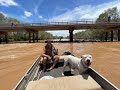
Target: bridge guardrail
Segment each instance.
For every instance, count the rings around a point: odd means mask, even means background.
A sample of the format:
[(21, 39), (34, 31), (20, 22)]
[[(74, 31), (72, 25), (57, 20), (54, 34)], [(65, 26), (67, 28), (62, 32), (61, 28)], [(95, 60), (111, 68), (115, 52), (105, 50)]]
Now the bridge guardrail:
[(19, 23), (21, 24), (12, 23), (0, 24), (0, 27), (21, 27), (34, 26), (49, 26), (62, 25), (74, 25), (87, 24), (120, 24), (120, 22), (97, 22), (92, 20), (86, 21), (82, 20), (84, 21), (71, 21), (69, 22), (65, 21), (61, 22), (63, 21), (53, 22), (47, 22), (33, 23)]
[(69, 22), (65, 21), (66, 22), (59, 21), (61, 22), (47, 22), (33, 23), (19, 23), (21, 24), (12, 23), (0, 24), (0, 27), (14, 27), (27, 26), (43, 26), (56, 25), (70, 25), (83, 24), (94, 24), (96, 22), (94, 21), (73, 21)]

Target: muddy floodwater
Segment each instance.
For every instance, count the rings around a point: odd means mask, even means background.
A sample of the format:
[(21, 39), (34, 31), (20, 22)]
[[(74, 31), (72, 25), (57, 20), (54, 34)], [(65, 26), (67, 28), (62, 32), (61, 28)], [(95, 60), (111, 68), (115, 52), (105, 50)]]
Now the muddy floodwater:
[[(80, 57), (84, 54), (91, 54), (93, 57), (93, 62), (91, 66), (93, 68), (102, 75), (110, 81), (119, 88), (120, 88), (120, 42), (104, 42), (92, 43), (88, 42), (90, 43), (53, 43), (53, 45), (59, 49), (59, 55), (60, 55), (65, 51), (69, 51), (75, 55), (75, 56)], [(31, 44), (27, 43), (23, 43), (19, 44), (0, 44), (0, 90), (12, 90), (13, 88), (22, 77), (31, 65), (36, 59), (36, 58), (40, 56), (42, 50), (45, 44), (46, 43), (35, 43)]]

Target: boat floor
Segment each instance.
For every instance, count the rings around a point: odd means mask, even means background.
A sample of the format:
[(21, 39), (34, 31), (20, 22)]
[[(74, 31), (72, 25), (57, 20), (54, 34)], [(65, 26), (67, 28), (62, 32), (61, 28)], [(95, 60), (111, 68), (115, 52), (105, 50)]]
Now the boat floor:
[[(58, 67), (60, 68), (54, 68), (53, 70), (44, 72), (41, 73), (40, 78), (44, 76), (51, 76), (55, 78), (60, 77), (64, 77), (62, 75), (62, 71), (63, 67)], [(66, 66), (64, 73), (65, 76), (70, 76), (79, 75), (78, 71), (76, 70), (75, 70), (71, 72), (70, 73), (70, 69), (67, 67)]]
[(90, 76), (86, 74), (82, 76), (81, 74), (80, 76), (77, 70), (75, 70), (72, 72), (70, 72), (68, 67), (66, 67), (64, 74), (65, 74), (64, 78), (62, 75), (62, 71), (63, 67), (59, 66), (61, 67), (56, 67), (56, 68), (52, 70), (47, 72), (43, 72), (40, 74), (40, 78), (44, 77), (45, 76), (50, 76), (54, 77), (53, 79), (43, 80), (30, 81), (27, 86), (26, 90), (103, 90), (99, 84)]

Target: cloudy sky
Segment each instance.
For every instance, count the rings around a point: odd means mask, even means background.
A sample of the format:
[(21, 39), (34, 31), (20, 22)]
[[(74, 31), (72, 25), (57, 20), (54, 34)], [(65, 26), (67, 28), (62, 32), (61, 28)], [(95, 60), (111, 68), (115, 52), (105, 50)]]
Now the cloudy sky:
[[(0, 0), (0, 13), (1, 13), (8, 17), (12, 17), (17, 19), (22, 22), (37, 22), (37, 23), (45, 21), (73, 21), (88, 20), (95, 20), (99, 15), (100, 14), (109, 8), (116, 7), (117, 7), (120, 12), (120, 0)], [(69, 34), (68, 31), (59, 31), (55, 32), (52, 32), (52, 34), (57, 35), (62, 35), (67, 36)], [(76, 32), (75, 30), (74, 34)]]

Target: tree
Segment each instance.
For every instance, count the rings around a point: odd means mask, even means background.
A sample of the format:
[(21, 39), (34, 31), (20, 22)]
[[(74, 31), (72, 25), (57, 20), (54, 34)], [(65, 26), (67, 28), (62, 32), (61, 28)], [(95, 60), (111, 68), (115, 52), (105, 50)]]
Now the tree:
[(99, 16), (96, 21), (97, 22), (108, 22), (108, 17), (111, 16), (111, 22), (116, 22), (120, 21), (119, 15), (117, 7), (112, 7), (114, 8), (110, 8), (105, 11), (101, 14)]
[[(111, 21), (110, 22), (119, 22), (120, 21), (119, 13), (117, 7), (110, 8), (106, 10), (105, 12), (99, 15), (99, 17), (97, 18), (96, 22), (108, 22), (108, 18), (110, 16), (111, 17)], [(100, 31), (100, 30), (99, 31), (95, 31), (97, 33), (98, 32), (99, 34), (98, 34), (100, 36), (100, 38), (102, 38), (102, 40), (105, 39), (105, 32), (107, 31), (103, 30)], [(114, 39), (118, 39), (116, 38), (117, 37), (117, 31), (114, 31)], [(107, 34), (110, 36), (110, 33)], [(103, 38), (102, 37), (103, 37)], [(110, 38), (109, 39), (110, 39)]]
[(6, 23), (12, 23), (19, 24), (20, 23), (17, 19), (13, 18), (6, 18)]
[[(106, 31), (102, 29), (97, 29), (99, 30), (88, 30), (76, 33), (75, 35), (74, 33), (74, 39), (86, 39), (99, 40), (104, 41), (105, 39), (105, 33)], [(117, 8), (118, 7), (113, 7), (115, 8), (110, 8), (105, 11), (99, 15), (99, 16), (96, 21), (97, 23), (99, 22), (103, 23), (101, 22), (108, 22), (108, 16), (111, 16), (111, 22), (120, 22), (120, 19), (119, 14)], [(117, 31), (114, 31), (114, 40), (118, 39), (117, 38)], [(110, 34), (112, 33), (108, 33), (108, 37), (109, 35), (108, 39), (110, 39)]]
[(42, 32), (39, 32), (39, 39), (43, 40), (48, 39), (53, 39), (53, 35), (50, 33), (44, 31), (40, 31)]
[(1, 12), (0, 14), (0, 23), (4, 23), (5, 21), (5, 17)]

